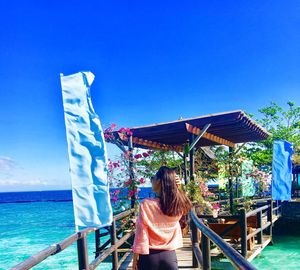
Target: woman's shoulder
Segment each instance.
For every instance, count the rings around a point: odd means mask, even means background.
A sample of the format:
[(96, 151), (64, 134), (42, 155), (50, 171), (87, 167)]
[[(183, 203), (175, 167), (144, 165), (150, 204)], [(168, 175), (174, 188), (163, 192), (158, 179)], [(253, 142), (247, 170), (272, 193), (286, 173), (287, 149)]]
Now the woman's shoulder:
[(154, 206), (159, 206), (159, 198), (147, 198), (143, 200), (140, 205), (141, 205), (141, 208), (150, 208)]
[(145, 205), (158, 204), (159, 202), (159, 198), (146, 198), (142, 200), (141, 205)]

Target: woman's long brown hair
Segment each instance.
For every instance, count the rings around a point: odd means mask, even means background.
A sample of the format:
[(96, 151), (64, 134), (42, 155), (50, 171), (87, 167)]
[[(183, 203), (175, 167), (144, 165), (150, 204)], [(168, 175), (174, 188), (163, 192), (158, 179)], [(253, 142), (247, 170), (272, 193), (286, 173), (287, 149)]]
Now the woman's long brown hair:
[(164, 214), (170, 216), (177, 216), (186, 214), (191, 209), (192, 205), (190, 201), (182, 190), (179, 190), (176, 184), (175, 170), (165, 166), (161, 166), (156, 175), (156, 179), (161, 181), (161, 190), (160, 199), (161, 209)]

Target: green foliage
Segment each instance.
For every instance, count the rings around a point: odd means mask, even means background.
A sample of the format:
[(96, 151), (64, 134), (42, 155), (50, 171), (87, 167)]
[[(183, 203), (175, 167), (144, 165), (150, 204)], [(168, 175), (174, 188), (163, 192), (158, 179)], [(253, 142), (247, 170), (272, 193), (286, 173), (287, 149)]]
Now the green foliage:
[(183, 186), (184, 191), (186, 192), (193, 205), (197, 206), (197, 211), (202, 214), (204, 213), (207, 214), (211, 213), (213, 208), (212, 204), (209, 202), (214, 200), (214, 194), (210, 193), (204, 181), (203, 181), (199, 178), (197, 178), (192, 181), (188, 181), (187, 185)]
[(155, 174), (161, 166), (167, 166), (173, 168), (177, 168), (179, 174), (181, 174), (182, 166), (182, 158), (177, 154), (171, 151), (169, 151), (155, 150), (148, 159), (141, 160), (137, 162), (137, 166), (142, 166), (147, 168), (147, 169), (144, 173), (145, 178), (149, 178)]
[(224, 173), (223, 177), (225, 178), (229, 178), (234, 179), (240, 176), (241, 174), (241, 165), (243, 160), (241, 152), (236, 149), (232, 152), (228, 152), (224, 147), (215, 147), (215, 152), (217, 160), (217, 163), (219, 168), (224, 168)]
[(252, 159), (255, 165), (261, 166), (264, 165), (271, 165), (272, 161), (272, 152), (273, 144), (275, 140), (285, 140), (293, 143), (294, 147), (296, 151), (296, 156), (300, 154), (299, 152), (300, 144), (300, 106), (295, 106), (295, 103), (288, 101), (287, 104), (287, 108), (280, 107), (277, 103), (273, 102), (268, 106), (262, 108), (258, 111), (263, 115), (261, 119), (257, 120), (266, 130), (272, 134), (269, 138), (264, 141), (256, 143), (252, 143), (248, 144), (247, 150), (243, 152), (247, 157)]

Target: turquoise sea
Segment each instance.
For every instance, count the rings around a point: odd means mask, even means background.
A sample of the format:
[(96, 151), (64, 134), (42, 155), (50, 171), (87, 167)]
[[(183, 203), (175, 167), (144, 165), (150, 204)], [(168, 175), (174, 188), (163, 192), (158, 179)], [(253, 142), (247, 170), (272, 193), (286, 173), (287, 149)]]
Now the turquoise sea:
[[(59, 242), (75, 232), (72, 202), (32, 202), (30, 203), (12, 203), (0, 204), (0, 259), (0, 269), (8, 269), (48, 246), (48, 245)], [(42, 263), (32, 269), (77, 269), (77, 262), (76, 243), (60, 253), (47, 259)], [(88, 239), (89, 249), (89, 257), (92, 261), (94, 248), (94, 239), (92, 233)], [(98, 269), (111, 269), (110, 264), (105, 263)]]
[[(0, 269), (8, 269), (22, 261), (51, 244), (58, 242), (75, 232), (72, 203), (66, 195), (58, 194), (62, 197), (55, 201), (48, 200), (46, 201), (29, 201), (23, 198), (24, 203), (7, 203), (9, 200), (13, 201), (13, 199), (4, 199), (0, 192)], [(274, 246), (268, 246), (260, 256), (252, 263), (259, 269), (278, 269), (282, 270), (287, 269), (300, 269), (300, 230), (299, 235), (295, 236), (281, 235), (283, 236), (274, 236)], [(76, 244), (54, 256), (50, 257), (38, 266), (32, 269), (77, 269), (77, 261)], [(88, 239), (89, 259), (92, 260), (94, 256), (94, 236), (92, 233)], [(111, 269), (111, 263), (103, 263), (98, 269), (106, 270)], [(32, 198), (32, 196), (21, 194), (26, 197)], [(6, 200), (6, 203), (2, 202)]]
[[(59, 242), (74, 233), (75, 231), (71, 191), (45, 191), (43, 192), (24, 192), (0, 193), (0, 270), (8, 269), (19, 263), (52, 244)], [(60, 253), (47, 259), (32, 269), (56, 269), (77, 269), (77, 258), (76, 243)], [(95, 248), (94, 234), (90, 234), (88, 238), (89, 261), (93, 261)], [(152, 196), (151, 192), (151, 188), (143, 188), (140, 192), (140, 198)], [(97, 269), (107, 270), (112, 268), (110, 263), (103, 263)], [(102, 237), (101, 242), (103, 243), (106, 239)]]
[(262, 269), (283, 270), (287, 269), (290, 270), (300, 270), (300, 227), (298, 236), (284, 235), (274, 235), (273, 238), (274, 246), (267, 246), (259, 257), (258, 257), (252, 262), (254, 266), (258, 269)]

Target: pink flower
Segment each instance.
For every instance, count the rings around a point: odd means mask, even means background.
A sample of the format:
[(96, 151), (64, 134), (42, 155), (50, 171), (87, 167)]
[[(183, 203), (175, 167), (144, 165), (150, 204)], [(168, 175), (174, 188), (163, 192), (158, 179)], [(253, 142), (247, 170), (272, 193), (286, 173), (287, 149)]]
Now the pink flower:
[(145, 179), (143, 178), (142, 178), (138, 181), (142, 184), (146, 183), (145, 182)]
[(115, 129), (117, 125), (114, 123), (111, 124), (111, 129)]
[(119, 167), (119, 163), (118, 162), (114, 162), (113, 165), (115, 168), (118, 167)]
[(142, 158), (142, 155), (141, 154), (137, 154), (133, 157), (137, 159)]
[(127, 130), (127, 135), (130, 136), (134, 135), (133, 134), (133, 132), (129, 130), (128, 132)]
[(113, 196), (112, 199), (112, 200), (114, 203), (118, 200), (117, 196)]
[(129, 190), (128, 196), (129, 195), (131, 197), (132, 197), (136, 194), (135, 193), (133, 190)]
[(144, 158), (148, 157), (149, 155), (149, 154), (145, 152), (142, 154)]
[(130, 180), (124, 182), (125, 186), (130, 186), (132, 183), (132, 179), (128, 179)]
[(115, 195), (118, 195), (120, 192), (119, 188), (118, 190), (115, 190)]
[(221, 204), (217, 203), (215, 205), (214, 203), (213, 209), (218, 210), (220, 209), (220, 205)]

